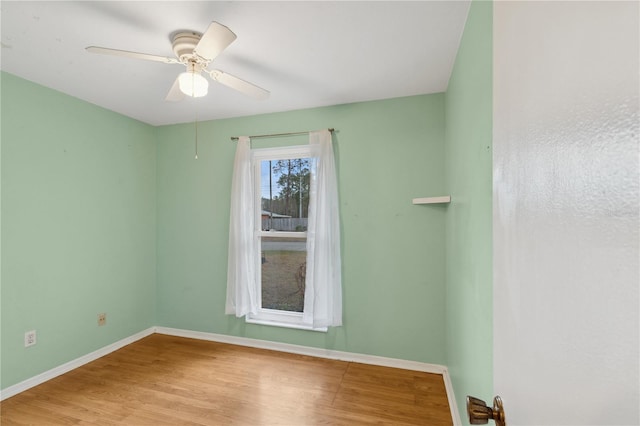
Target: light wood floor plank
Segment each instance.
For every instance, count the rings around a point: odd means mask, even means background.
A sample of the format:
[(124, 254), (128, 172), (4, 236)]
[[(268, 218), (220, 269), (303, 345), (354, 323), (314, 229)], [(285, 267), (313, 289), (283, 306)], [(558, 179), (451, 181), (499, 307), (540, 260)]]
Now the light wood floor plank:
[(312, 425), (362, 425), (377, 424), (450, 426), (452, 422), (443, 380), (440, 375), (386, 367), (381, 367), (163, 335), (154, 334), (97, 360), (6, 400), (0, 403), (0, 424), (5, 425)]

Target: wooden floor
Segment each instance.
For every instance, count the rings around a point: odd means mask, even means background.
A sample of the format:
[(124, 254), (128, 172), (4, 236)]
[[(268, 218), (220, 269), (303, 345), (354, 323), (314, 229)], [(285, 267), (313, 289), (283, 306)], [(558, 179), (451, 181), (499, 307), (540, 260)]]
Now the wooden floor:
[(303, 356), (205, 341), (154, 334), (104, 357), (6, 400), (0, 404), (0, 421), (1, 425), (73, 425), (77, 424), (112, 425), (340, 425), (377, 424), (451, 425), (452, 421), (442, 377), (434, 374)]

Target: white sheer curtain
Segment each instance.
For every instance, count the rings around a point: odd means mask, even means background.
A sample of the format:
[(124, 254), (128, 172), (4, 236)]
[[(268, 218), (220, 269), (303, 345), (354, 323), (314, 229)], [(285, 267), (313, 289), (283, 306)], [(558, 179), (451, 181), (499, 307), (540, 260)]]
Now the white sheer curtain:
[[(337, 181), (331, 134), (328, 130), (310, 133), (309, 140), (315, 165), (312, 169), (307, 232), (307, 262), (303, 322), (316, 328), (342, 325), (342, 301), (341, 268)], [(240, 137), (238, 143), (234, 166), (231, 201), (226, 313), (240, 317), (258, 312), (258, 294), (257, 271), (260, 249), (255, 225), (257, 196), (254, 192), (254, 180), (249, 137)]]
[(240, 137), (237, 144), (231, 192), (230, 224), (227, 283), (227, 289), (225, 313), (241, 317), (249, 313), (256, 313), (258, 308), (256, 291), (257, 287), (256, 278), (257, 257), (259, 252), (259, 243), (255, 235), (255, 204), (254, 186), (251, 159), (250, 139), (246, 137)]
[(339, 213), (337, 180), (331, 133), (327, 129), (310, 133), (309, 139), (316, 163), (315, 171), (311, 177), (307, 235), (307, 265), (303, 320), (315, 327), (340, 326), (342, 322), (342, 298)]

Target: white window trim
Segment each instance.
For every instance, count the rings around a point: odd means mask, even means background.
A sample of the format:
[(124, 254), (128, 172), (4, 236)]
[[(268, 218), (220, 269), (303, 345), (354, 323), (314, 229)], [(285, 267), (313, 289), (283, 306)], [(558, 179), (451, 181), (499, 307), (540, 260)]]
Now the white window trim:
[[(313, 158), (310, 144), (285, 147), (256, 149), (251, 151), (251, 159), (254, 170), (254, 188), (256, 188), (255, 217), (256, 217), (254, 235), (259, 239), (263, 237), (294, 238), (303, 238), (307, 236), (307, 232), (263, 231), (261, 225), (261, 193), (260, 189), (261, 171), (261, 161), (303, 158)], [(293, 312), (262, 308), (260, 307), (256, 314), (247, 314), (244, 320), (248, 323), (323, 332), (328, 332), (328, 327), (315, 328), (310, 324), (303, 322), (303, 312)], [(256, 282), (258, 286), (256, 292), (259, 302), (259, 306), (262, 306), (261, 278), (261, 256), (257, 256), (257, 264), (255, 269), (258, 276)]]
[(302, 232), (288, 231), (268, 231), (258, 230), (257, 233), (259, 237), (267, 237), (290, 238), (306, 238), (307, 234), (306, 230)]
[(257, 315), (249, 314), (246, 315), (245, 319), (246, 323), (265, 325), (288, 328), (298, 329), (311, 331), (326, 332), (328, 331), (328, 327), (314, 328), (310, 325), (302, 322), (303, 313), (280, 311), (260, 308)]

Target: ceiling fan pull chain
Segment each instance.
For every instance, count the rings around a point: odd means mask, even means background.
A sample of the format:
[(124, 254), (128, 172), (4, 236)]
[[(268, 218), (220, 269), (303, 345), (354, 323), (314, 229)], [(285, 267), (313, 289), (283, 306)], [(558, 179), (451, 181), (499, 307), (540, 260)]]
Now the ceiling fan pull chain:
[(198, 157), (198, 117), (196, 112), (195, 129), (195, 158), (197, 161)]

